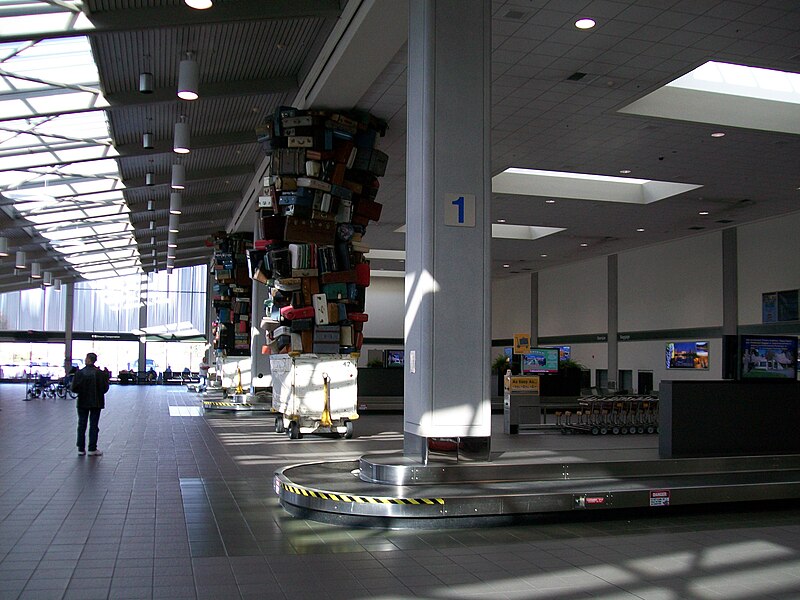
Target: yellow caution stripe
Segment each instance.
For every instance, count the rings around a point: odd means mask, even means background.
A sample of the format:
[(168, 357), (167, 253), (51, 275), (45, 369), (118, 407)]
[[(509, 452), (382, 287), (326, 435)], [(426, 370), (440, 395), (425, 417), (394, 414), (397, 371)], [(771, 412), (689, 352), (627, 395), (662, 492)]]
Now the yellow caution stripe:
[(241, 403), (224, 402), (210, 401), (203, 401), (203, 406), (226, 407), (237, 407), (235, 406), (249, 407), (253, 405)]
[(379, 504), (404, 505), (444, 505), (445, 501), (441, 498), (389, 498), (360, 496), (317, 491), (284, 483), (280, 483), (284, 490), (297, 495), (319, 499), (338, 502), (368, 503)]

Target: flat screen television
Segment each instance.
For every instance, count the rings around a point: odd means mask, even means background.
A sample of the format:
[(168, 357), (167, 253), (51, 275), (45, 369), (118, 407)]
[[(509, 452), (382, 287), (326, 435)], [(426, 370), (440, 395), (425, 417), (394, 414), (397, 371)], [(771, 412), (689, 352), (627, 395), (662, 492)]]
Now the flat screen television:
[(404, 350), (384, 350), (384, 363), (386, 368), (401, 367), (401, 369), (404, 365)]
[(671, 342), (666, 344), (666, 369), (709, 369), (709, 343), (706, 341), (692, 341), (690, 342)]
[(531, 348), (529, 353), (521, 356), (521, 366), (520, 370), (523, 375), (534, 374), (558, 373), (559, 355), (559, 348)]
[(754, 380), (763, 379), (795, 381), (797, 377), (798, 338), (793, 336), (752, 336), (746, 335), (740, 337), (740, 350), (741, 364), (740, 379), (745, 380)]

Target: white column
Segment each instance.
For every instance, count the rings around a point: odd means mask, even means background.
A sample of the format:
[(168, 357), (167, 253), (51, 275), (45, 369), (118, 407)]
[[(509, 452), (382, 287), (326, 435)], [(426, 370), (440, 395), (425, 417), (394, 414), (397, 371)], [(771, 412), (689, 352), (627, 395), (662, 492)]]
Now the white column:
[(490, 382), (490, 62), (491, 3), (481, 0), (411, 0), (409, 26), (406, 234), (405, 394), (404, 455), (424, 462), (448, 443), (435, 443), (438, 438), (458, 439), (456, 458), (487, 458), (491, 431)]

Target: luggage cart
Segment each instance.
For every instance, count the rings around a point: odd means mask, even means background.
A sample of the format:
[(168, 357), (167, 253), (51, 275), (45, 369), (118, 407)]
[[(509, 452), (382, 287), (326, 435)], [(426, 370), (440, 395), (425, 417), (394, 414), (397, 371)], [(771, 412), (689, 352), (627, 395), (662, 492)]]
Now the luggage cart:
[(556, 412), (556, 424), (563, 434), (588, 433), (595, 435), (603, 435), (650, 434), (658, 432), (658, 398), (646, 394), (645, 396), (588, 396), (579, 401), (580, 410), (574, 411)]
[(290, 439), (298, 439), (307, 433), (336, 433), (347, 439), (352, 438), (354, 431), (353, 422), (358, 419), (357, 404), (357, 370), (355, 362), (349, 356), (304, 354), (295, 356), (287, 355), (274, 355), (269, 358), (273, 382), (272, 409), (275, 414), (275, 432), (286, 433)]

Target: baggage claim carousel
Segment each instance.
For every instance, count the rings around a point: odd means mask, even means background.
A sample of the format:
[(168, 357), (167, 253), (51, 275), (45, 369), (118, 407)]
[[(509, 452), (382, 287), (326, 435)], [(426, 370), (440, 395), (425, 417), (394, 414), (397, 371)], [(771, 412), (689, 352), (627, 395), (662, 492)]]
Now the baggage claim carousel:
[(399, 455), (367, 455), (358, 460), (312, 463), (285, 467), (276, 472), (273, 483), (282, 505), (290, 514), (318, 521), (346, 525), (394, 528), (440, 528), (509, 523), (544, 513), (642, 508), (662, 509), (672, 506), (800, 498), (800, 455), (638, 460), (559, 462), (550, 457), (547, 462), (537, 462), (524, 453), (507, 452), (493, 457), (490, 462), (422, 465)]
[[(567, 513), (629, 509), (666, 512), (672, 507), (721, 503), (794, 500), (800, 498), (800, 439), (795, 428), (800, 420), (800, 382), (752, 385), (731, 382), (667, 382), (661, 382), (659, 443), (645, 452), (640, 449), (611, 448), (589, 449), (590, 443), (564, 451), (555, 449), (521, 450), (517, 435), (497, 440), (510, 446), (506, 451), (493, 452), (489, 462), (417, 462), (399, 453), (362, 456), (359, 460), (320, 462), (283, 467), (274, 474), (274, 486), (283, 507), (294, 516), (338, 524), (390, 528), (438, 528), (507, 523), (556, 512)], [(784, 416), (780, 419), (769, 418), (769, 414)]]

